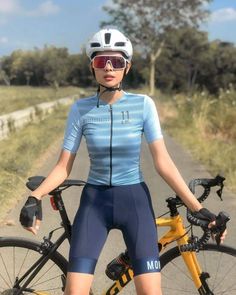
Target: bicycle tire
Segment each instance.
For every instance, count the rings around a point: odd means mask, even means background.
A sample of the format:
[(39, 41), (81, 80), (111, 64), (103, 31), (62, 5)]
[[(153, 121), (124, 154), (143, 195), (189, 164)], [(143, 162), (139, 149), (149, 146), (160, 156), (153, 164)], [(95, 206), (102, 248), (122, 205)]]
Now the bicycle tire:
[(165, 253), (160, 257), (162, 269), (162, 285), (163, 295), (192, 294), (190, 295), (199, 294), (235, 295), (236, 295), (236, 249), (226, 246), (219, 246), (212, 244), (206, 244), (203, 249), (196, 253), (199, 262), (203, 272), (209, 273), (210, 278), (206, 279), (211, 292), (198, 291), (195, 286), (185, 265), (182, 258), (178, 247), (174, 247)]
[[(0, 237), (0, 295), (13, 295), (17, 289), (13, 288), (15, 281), (28, 269), (32, 266), (35, 261), (46, 254), (40, 253), (40, 243), (31, 240), (11, 237)], [(67, 263), (66, 259), (59, 253), (55, 252), (37, 274), (27, 288), (21, 294), (42, 294), (55, 295), (63, 294), (63, 289), (65, 282)]]

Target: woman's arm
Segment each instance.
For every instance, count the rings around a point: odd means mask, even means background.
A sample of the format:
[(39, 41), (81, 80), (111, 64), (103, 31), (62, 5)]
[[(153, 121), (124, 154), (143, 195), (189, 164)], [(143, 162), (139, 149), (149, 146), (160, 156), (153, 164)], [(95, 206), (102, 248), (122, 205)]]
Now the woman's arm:
[(71, 171), (76, 154), (73, 154), (68, 151), (64, 150), (62, 150), (56, 165), (55, 166), (40, 186), (30, 194), (38, 199), (40, 199), (61, 184), (69, 175)]
[(171, 158), (167, 150), (163, 139), (158, 139), (149, 144), (149, 146), (153, 159), (154, 164), (156, 170), (160, 175), (166, 182), (176, 193), (182, 200), (188, 208), (192, 211), (199, 211), (202, 207), (202, 206), (195, 197), (189, 189), (179, 172), (177, 168)]
[(42, 218), (42, 212), (41, 201), (42, 197), (46, 195), (53, 190), (63, 182), (69, 175), (71, 171), (75, 157), (75, 155), (65, 150), (62, 150), (57, 163), (50, 173), (39, 187), (31, 193), (31, 196), (27, 200), (25, 204), (21, 210), (20, 217), (20, 221), (23, 227), (27, 230), (31, 232), (36, 235), (39, 229)]

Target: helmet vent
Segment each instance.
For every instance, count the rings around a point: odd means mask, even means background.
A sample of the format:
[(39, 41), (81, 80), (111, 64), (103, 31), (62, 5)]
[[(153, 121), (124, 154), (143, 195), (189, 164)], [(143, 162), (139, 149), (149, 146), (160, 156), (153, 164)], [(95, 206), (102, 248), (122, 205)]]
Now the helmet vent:
[(125, 46), (125, 42), (117, 42), (116, 41), (115, 46), (121, 47)]
[(91, 47), (101, 47), (101, 44), (97, 42), (93, 42), (92, 44), (91, 42)]
[(105, 44), (109, 44), (110, 42), (111, 37), (111, 33), (105, 33)]

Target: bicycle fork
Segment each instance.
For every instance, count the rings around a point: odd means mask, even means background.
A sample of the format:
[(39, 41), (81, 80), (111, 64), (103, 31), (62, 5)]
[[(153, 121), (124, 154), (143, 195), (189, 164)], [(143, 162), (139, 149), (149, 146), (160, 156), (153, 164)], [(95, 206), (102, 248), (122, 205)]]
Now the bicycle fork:
[(207, 282), (207, 279), (211, 277), (210, 276), (209, 273), (205, 272), (202, 271), (201, 267), (197, 258), (196, 251), (189, 251), (185, 252), (181, 251), (181, 246), (184, 241), (184, 244), (188, 243), (188, 239), (187, 236), (183, 236), (178, 243), (181, 255), (190, 273), (194, 283), (200, 295), (213, 295), (215, 294), (211, 291)]
[(190, 273), (194, 283), (200, 295), (214, 295), (214, 294), (210, 289), (208, 285), (207, 280), (211, 276), (208, 273), (204, 272), (202, 272), (201, 268), (197, 259), (196, 254), (195, 252), (181, 252), (181, 254), (186, 265)]

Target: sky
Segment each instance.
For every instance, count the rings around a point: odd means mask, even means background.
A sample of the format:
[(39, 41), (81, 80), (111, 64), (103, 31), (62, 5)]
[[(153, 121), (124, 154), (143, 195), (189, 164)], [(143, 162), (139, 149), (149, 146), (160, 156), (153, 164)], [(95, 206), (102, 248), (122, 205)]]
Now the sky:
[[(102, 7), (112, 1), (110, 0), (16, 0), (0, 0), (0, 56), (9, 55), (16, 49), (29, 50), (36, 48), (42, 48), (46, 45), (53, 45), (59, 47), (67, 47), (70, 53), (76, 53), (80, 52), (87, 40), (98, 30), (101, 21), (107, 18), (107, 14), (103, 11)], [(236, 43), (236, 0), (214, 0), (207, 7), (211, 12), (208, 22), (202, 26), (202, 30), (209, 32), (209, 40), (219, 39), (225, 41)]]

